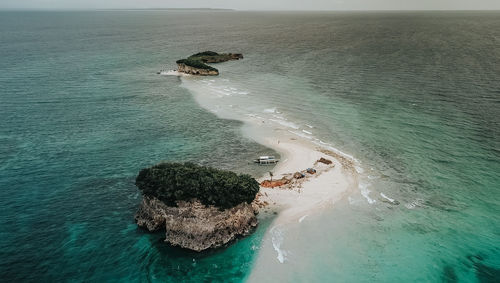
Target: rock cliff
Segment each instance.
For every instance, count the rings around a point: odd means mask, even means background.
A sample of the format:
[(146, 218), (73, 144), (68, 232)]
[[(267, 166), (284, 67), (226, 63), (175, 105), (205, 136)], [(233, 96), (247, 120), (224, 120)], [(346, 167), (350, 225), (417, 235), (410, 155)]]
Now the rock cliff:
[(217, 69), (205, 69), (189, 66), (183, 63), (179, 63), (177, 64), (178, 68), (177, 71), (180, 72), (193, 75), (210, 76), (219, 75), (219, 73)]
[(142, 227), (150, 231), (157, 231), (164, 228), (166, 232), (166, 237), (165, 241), (175, 246), (178, 246), (196, 251), (201, 251), (207, 249), (220, 247), (240, 236), (248, 235), (258, 223), (256, 216), (258, 210), (250, 204), (244, 202), (231, 208), (223, 210), (213, 206), (206, 206), (197, 201), (188, 202), (182, 201), (177, 202), (178, 207), (168, 206), (157, 198), (145, 196), (135, 217), (138, 226)]

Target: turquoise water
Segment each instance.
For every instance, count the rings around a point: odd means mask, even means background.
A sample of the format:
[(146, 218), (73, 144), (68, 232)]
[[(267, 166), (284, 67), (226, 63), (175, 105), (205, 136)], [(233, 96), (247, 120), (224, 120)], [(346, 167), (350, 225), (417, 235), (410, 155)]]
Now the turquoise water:
[[(500, 16), (497, 12), (353, 13), (144, 12), (120, 12), (2, 13), (0, 17), (0, 137), (1, 273), (6, 281), (201, 281), (241, 281), (246, 278), (289, 281), (388, 282), (414, 281), (425, 282), (496, 282), (500, 276), (500, 173)], [(256, 260), (266, 247), (261, 241), (271, 221), (264, 221), (254, 234), (227, 248), (199, 255), (164, 246), (161, 235), (151, 235), (137, 229), (132, 218), (141, 198), (132, 182), (139, 169), (162, 160), (190, 160), (260, 176), (267, 170), (247, 163), (251, 158), (270, 151), (242, 136), (240, 122), (221, 119), (198, 105), (180, 78), (154, 75), (159, 68), (174, 68), (173, 61), (204, 49), (243, 53), (246, 59), (217, 66), (222, 73), (212, 83), (228, 96), (221, 102), (234, 107), (238, 113), (257, 114), (272, 108), (300, 129), (308, 129), (317, 138), (359, 160), (360, 182), (359, 190), (326, 211), (284, 229), (282, 247), (290, 253), (285, 264), (273, 263), (262, 269)], [(388, 203), (382, 194), (400, 204)]]

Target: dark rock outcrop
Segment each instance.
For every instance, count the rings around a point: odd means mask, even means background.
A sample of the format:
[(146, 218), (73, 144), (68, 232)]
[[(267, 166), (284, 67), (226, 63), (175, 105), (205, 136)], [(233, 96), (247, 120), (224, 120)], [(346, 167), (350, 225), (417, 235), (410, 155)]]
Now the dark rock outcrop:
[(238, 237), (248, 235), (257, 224), (257, 209), (250, 204), (244, 202), (234, 207), (223, 210), (213, 206), (206, 206), (197, 201), (188, 202), (182, 201), (177, 201), (177, 207), (169, 206), (157, 199), (153, 197), (144, 196), (142, 203), (135, 217), (137, 225), (150, 231), (157, 231), (164, 228), (166, 232), (166, 237), (165, 241), (175, 246), (178, 246), (196, 251), (202, 251), (206, 249), (220, 247), (228, 243)]
[(180, 72), (193, 75), (210, 76), (215, 76), (219, 75), (219, 73), (217, 69), (206, 69), (198, 68), (184, 64), (185, 63), (179, 63), (177, 64), (178, 68), (177, 71)]
[(243, 55), (239, 53), (219, 53), (211, 51), (205, 51), (190, 56), (186, 59), (181, 59), (176, 61), (178, 67), (178, 71), (184, 73), (193, 75), (210, 76), (214, 76), (219, 75), (218, 69), (205, 64), (208, 63), (219, 63), (234, 60), (238, 60), (243, 59)]
[(318, 160), (316, 161), (322, 163), (329, 165), (332, 164), (332, 161), (328, 159), (322, 157)]

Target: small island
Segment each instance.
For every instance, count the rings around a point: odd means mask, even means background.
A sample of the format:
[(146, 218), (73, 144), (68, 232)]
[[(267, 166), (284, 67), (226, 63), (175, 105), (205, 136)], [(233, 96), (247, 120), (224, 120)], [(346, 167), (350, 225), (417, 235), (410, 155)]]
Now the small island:
[(161, 163), (141, 170), (136, 179), (136, 185), (142, 192), (143, 200), (135, 217), (137, 224), (151, 232), (166, 229), (166, 241), (172, 245), (196, 251), (202, 251), (207, 249), (220, 247), (240, 236), (248, 235), (258, 223), (256, 215), (259, 211), (252, 204), (259, 190), (259, 183), (249, 175), (239, 175), (233, 172), (198, 165), (191, 163)]
[(209, 63), (215, 63), (226, 62), (226, 61), (243, 59), (243, 55), (238, 53), (224, 53), (220, 54), (216, 52), (210, 51), (205, 51), (190, 56), (186, 59), (181, 59), (176, 61), (178, 68), (178, 72), (194, 75), (198, 75), (207, 76), (213, 75), (214, 76), (219, 75), (219, 71), (215, 68), (206, 64)]

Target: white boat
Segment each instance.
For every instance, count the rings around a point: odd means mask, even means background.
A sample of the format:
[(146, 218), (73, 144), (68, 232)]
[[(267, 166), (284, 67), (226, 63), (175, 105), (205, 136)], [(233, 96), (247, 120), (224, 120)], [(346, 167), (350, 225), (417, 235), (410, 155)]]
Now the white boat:
[(277, 159), (273, 156), (260, 156), (259, 158), (254, 160), (254, 162), (263, 165), (272, 164), (276, 164), (279, 160)]

